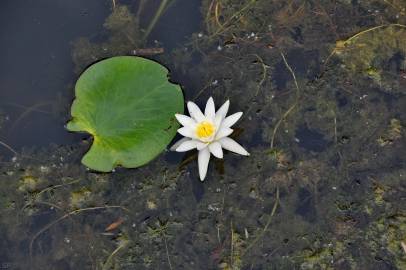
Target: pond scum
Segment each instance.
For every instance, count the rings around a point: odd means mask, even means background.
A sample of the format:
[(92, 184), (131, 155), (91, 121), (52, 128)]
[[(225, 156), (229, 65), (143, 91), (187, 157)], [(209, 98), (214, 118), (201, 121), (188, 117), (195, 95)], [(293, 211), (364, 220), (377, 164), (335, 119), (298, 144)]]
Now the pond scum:
[[(212, 95), (216, 101), (231, 99), (235, 111), (245, 111), (235, 136), (244, 145), (249, 146), (250, 159), (228, 154), (225, 162), (218, 160), (210, 166), (206, 181), (202, 184), (198, 179), (195, 153), (187, 154), (182, 161), (175, 161), (168, 152), (146, 166), (135, 170), (120, 169), (110, 174), (88, 172), (80, 163), (80, 158), (89, 146), (87, 141), (67, 146), (50, 146), (44, 149), (24, 149), (11, 161), (3, 160), (1, 168), (0, 225), (2, 259), (19, 269), (339, 269), (406, 269), (406, 253), (402, 247), (406, 242), (406, 143), (405, 133), (406, 111), (406, 3), (401, 0), (333, 1), (265, 0), (202, 0), (201, 12), (203, 20), (200, 29), (183, 44), (154, 58), (169, 67), (183, 85), (186, 99), (202, 102)], [(114, 7), (104, 26), (110, 35), (106, 40), (95, 42), (85, 37), (73, 42), (72, 57), (78, 73), (91, 63), (105, 57), (127, 54), (134, 50), (148, 48), (139, 23), (139, 12), (114, 1)]]

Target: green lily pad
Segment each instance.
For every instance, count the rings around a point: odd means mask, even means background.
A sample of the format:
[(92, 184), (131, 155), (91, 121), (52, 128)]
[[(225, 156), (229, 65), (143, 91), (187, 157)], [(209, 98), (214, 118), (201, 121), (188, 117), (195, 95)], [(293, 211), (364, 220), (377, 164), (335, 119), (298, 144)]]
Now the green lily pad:
[(91, 66), (81, 75), (76, 84), (75, 89), (76, 98), (73, 102), (71, 109), (72, 120), (68, 122), (67, 127), (69, 131), (81, 131), (89, 133), (93, 136), (93, 143), (90, 149), (83, 157), (82, 163), (92, 169), (105, 172), (112, 171), (115, 167), (120, 165), (127, 168), (135, 168), (145, 164), (162, 152), (175, 135), (178, 125), (174, 117), (175, 113), (182, 113), (184, 105), (183, 95), (180, 86), (168, 81), (168, 70), (156, 62), (139, 57), (121, 56), (101, 61)]

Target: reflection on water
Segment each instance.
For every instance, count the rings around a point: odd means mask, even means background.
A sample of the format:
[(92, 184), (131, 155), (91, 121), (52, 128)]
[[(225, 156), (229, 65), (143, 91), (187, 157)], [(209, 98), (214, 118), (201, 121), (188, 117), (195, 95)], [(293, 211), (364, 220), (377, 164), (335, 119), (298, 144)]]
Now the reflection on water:
[[(406, 157), (405, 125), (406, 121), (406, 7), (404, 1), (349, 1), (209, 0), (145, 1), (141, 0), (89, 1), (7, 1), (1, 3), (0, 20), (3, 29), (0, 33), (0, 153), (1, 157), (0, 224), (0, 268), (13, 269), (405, 269), (406, 223), (405, 207)], [(243, 111), (244, 115), (233, 135), (252, 153), (248, 159), (227, 152), (223, 161), (217, 159), (210, 165), (205, 183), (198, 180), (196, 153), (174, 154), (167, 152), (146, 166), (132, 170), (119, 168), (113, 173), (96, 173), (85, 169), (79, 161), (91, 142), (86, 134), (79, 135), (66, 132), (64, 125), (69, 118), (69, 108), (76, 78), (90, 64), (103, 58), (125, 54), (136, 54), (156, 60), (171, 68), (171, 80), (182, 84), (186, 99), (201, 105), (212, 95), (218, 103), (231, 98), (231, 112)], [(161, 16), (157, 12), (162, 3), (168, 3)]]

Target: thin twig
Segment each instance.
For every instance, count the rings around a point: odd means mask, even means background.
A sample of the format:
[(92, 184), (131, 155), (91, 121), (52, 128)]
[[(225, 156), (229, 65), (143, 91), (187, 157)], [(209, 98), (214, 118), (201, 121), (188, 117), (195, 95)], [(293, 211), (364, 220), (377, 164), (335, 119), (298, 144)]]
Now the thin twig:
[(401, 241), (401, 246), (405, 254), (406, 254), (406, 246), (405, 242)]
[(196, 99), (208, 88), (212, 85), (212, 78), (209, 78), (208, 83), (195, 95), (194, 100), (198, 100)]
[(170, 259), (168, 248), (166, 239), (165, 235), (162, 235), (162, 238), (163, 236), (166, 251), (166, 255), (167, 257), (168, 263), (170, 270), (174, 269), (172, 267), (172, 265)]
[(38, 237), (40, 235), (44, 232), (51, 228), (52, 226), (65, 219), (71, 216), (72, 215), (77, 214), (83, 212), (96, 210), (114, 208), (118, 208), (122, 209), (126, 211), (130, 211), (128, 209), (122, 206), (102, 206), (98, 207), (94, 207), (78, 209), (70, 212), (62, 216), (56, 220), (48, 224), (35, 234), (32, 238), (29, 246), (30, 258), (32, 258), (32, 250), (34, 242)]
[(28, 106), (29, 107), (19, 104), (10, 102), (5, 104), (6, 105), (7, 105), (19, 108), (26, 110), (31, 109), (31, 111), (36, 112), (47, 114), (52, 114), (52, 112), (39, 109), (30, 107)]
[(252, 0), (250, 1), (238, 11), (236, 12), (225, 21), (219, 29), (217, 29), (217, 31), (209, 36), (210, 39), (222, 33), (227, 30), (230, 26), (228, 27), (224, 27), (227, 26), (229, 24), (237, 17), (246, 10), (250, 8), (251, 6), (257, 2), (257, 0)]
[(380, 28), (387, 27), (395, 26), (403, 28), (406, 28), (406, 25), (398, 24), (385, 24), (387, 25), (382, 25), (370, 28), (360, 32), (352, 36), (344, 42), (347, 43), (360, 36), (369, 32), (376, 30)]
[(42, 204), (49, 204), (49, 205), (54, 207), (57, 208), (62, 211), (58, 206), (50, 204), (46, 202), (37, 201), (37, 198), (39, 198), (41, 194), (42, 194), (48, 191), (61, 187), (69, 185), (74, 184), (81, 181), (82, 180), (75, 180), (64, 184), (60, 184), (48, 187), (42, 190), (35, 194), (34, 200), (33, 202), (29, 202), (24, 205), (20, 211), (22, 211), (27, 207), (31, 205), (39, 203)]
[(262, 86), (266, 79), (267, 75), (267, 68), (269, 68), (269, 66), (265, 64), (262, 58), (257, 54), (253, 54), (258, 60), (262, 66), (262, 77), (258, 85), (257, 90), (255, 94), (255, 97), (257, 97), (260, 91)]
[(220, 4), (217, 2), (215, 6), (215, 20), (219, 27), (221, 28), (224, 26), (220, 23), (219, 16), (220, 18), (219, 12), (219, 8)]
[(6, 148), (12, 152), (16, 155), (18, 155), (18, 153), (10, 146), (4, 142), (2, 141), (0, 141), (0, 145), (4, 146)]
[(205, 17), (205, 20), (206, 28), (209, 34), (211, 31), (211, 27), (209, 22), (210, 20), (212, 10), (215, 0), (212, 0), (209, 6), (208, 7)]
[(48, 101), (47, 101), (45, 102), (38, 103), (26, 108), (26, 110), (15, 120), (13, 124), (10, 128), (10, 131), (13, 131), (24, 118), (32, 112), (35, 112), (39, 110), (36, 108), (40, 108), (40, 107), (52, 105), (52, 102)]
[[(349, 38), (343, 41), (342, 45), (346, 45), (347, 44), (353, 40), (369, 32), (382, 28), (386, 27), (390, 27), (394, 26), (402, 28), (406, 28), (406, 25), (398, 24), (383, 24), (385, 25), (381, 25), (370, 28), (357, 33)], [(326, 59), (324, 65), (325, 66), (326, 66), (332, 56), (338, 52), (339, 50), (336, 46), (331, 53)]]
[(144, 8), (144, 7), (146, 0), (140, 0), (137, 10), (136, 16), (137, 20), (140, 20), (141, 15)]
[(274, 146), (274, 141), (276, 133), (283, 120), (292, 112), (297, 105), (299, 100), (300, 92), (300, 88), (299, 88), (295, 74), (290, 66), (287, 61), (283, 53), (281, 51), (280, 55), (281, 54), (283, 60), (286, 67), (292, 75), (296, 89), (296, 97), (294, 102), (288, 110), (283, 114), (281, 118), (277, 123), (273, 131), (271, 141), (271, 150)]
[(57, 205), (55, 204), (43, 201), (37, 201), (33, 202), (30, 202), (25, 205), (21, 210), (22, 211), (26, 208), (31, 205), (35, 205), (39, 204), (40, 205), (44, 205), (52, 207), (59, 210), (63, 212), (63, 209)]
[(336, 145), (337, 143), (337, 118), (335, 114), (334, 119), (334, 141)]
[(230, 225), (231, 229), (231, 245), (230, 250), (231, 248), (230, 255), (230, 264), (232, 269), (235, 269), (233, 268), (234, 264), (233, 260), (234, 254), (234, 236), (233, 225), (232, 220)]
[(45, 192), (61, 187), (67, 186), (70, 185), (77, 183), (81, 181), (80, 179), (76, 179), (78, 180), (74, 180), (70, 182), (56, 185), (50, 186), (42, 190), (38, 193), (36, 195), (38, 196)]
[(241, 256), (242, 257), (246, 254), (247, 254), (250, 249), (256, 244), (259, 239), (263, 237), (271, 223), (273, 217), (276, 212), (277, 208), (279, 204), (279, 187), (277, 187), (276, 190), (276, 197), (274, 205), (272, 209), (271, 214), (263, 230), (250, 244), (244, 251)]
[(102, 270), (106, 270), (110, 269), (111, 263), (111, 261), (113, 258), (120, 250), (126, 246), (127, 245), (122, 245), (120, 244), (109, 256), (104, 264), (102, 268)]
[(162, 0), (162, 1), (159, 7), (152, 20), (148, 26), (147, 31), (146, 29), (143, 39), (145, 42), (147, 38), (148, 37), (152, 30), (155, 26), (157, 22), (162, 15), (165, 9), (166, 9), (166, 5), (167, 5), (169, 0)]

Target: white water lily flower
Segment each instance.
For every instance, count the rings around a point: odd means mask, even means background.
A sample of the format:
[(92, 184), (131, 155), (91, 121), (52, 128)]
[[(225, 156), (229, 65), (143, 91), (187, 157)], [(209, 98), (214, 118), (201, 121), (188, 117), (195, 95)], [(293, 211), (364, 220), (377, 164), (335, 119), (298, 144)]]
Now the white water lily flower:
[(177, 132), (185, 137), (173, 145), (170, 149), (179, 152), (189, 151), (196, 148), (199, 151), (198, 156), (198, 163), (200, 180), (203, 181), (206, 175), (211, 154), (218, 158), (223, 158), (223, 149), (231, 151), (248, 157), (249, 154), (243, 147), (228, 136), (232, 134), (233, 130), (231, 126), (235, 124), (244, 113), (238, 112), (226, 117), (230, 102), (227, 100), (215, 113), (215, 106), (212, 96), (207, 100), (204, 115), (195, 103), (189, 101), (187, 104), (188, 110), (191, 117), (180, 114), (175, 114), (176, 118), (183, 127), (179, 128)]

